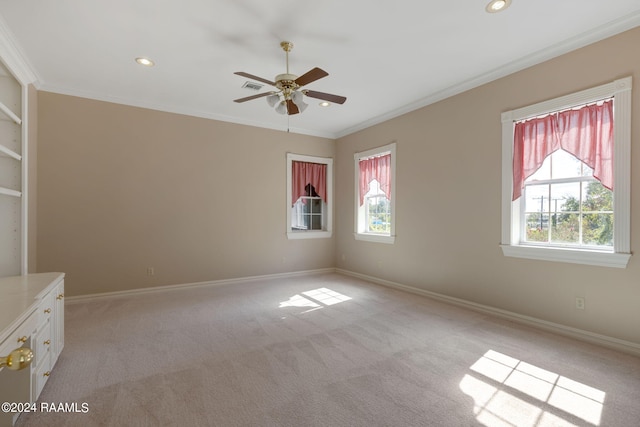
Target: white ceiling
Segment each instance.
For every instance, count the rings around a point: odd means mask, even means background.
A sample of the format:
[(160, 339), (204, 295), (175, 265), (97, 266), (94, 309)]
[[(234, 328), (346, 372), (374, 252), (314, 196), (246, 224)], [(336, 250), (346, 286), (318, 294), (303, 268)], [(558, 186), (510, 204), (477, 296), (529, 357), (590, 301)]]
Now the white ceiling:
[[(485, 12), (486, 0), (431, 1), (403, 0), (388, 2), (365, 0), (189, 0), (179, 1), (157, 0), (66, 1), (0, 0), (0, 28), (27, 66), (37, 89), (269, 128), (334, 138), (342, 136), (606, 37), (640, 25), (640, 0), (513, 0), (510, 8), (496, 15)], [(288, 117), (279, 115), (261, 99), (239, 104), (232, 100), (257, 93), (241, 87), (248, 80), (232, 73), (242, 71), (271, 80), (285, 70), (285, 55), (278, 44), (285, 39), (295, 44), (290, 56), (290, 73), (301, 75), (316, 66), (328, 71), (329, 76), (310, 84), (306, 88), (348, 97), (345, 104), (321, 108), (316, 99), (308, 98), (309, 107), (304, 113)], [(133, 61), (143, 55), (157, 62), (154, 68), (144, 68)]]

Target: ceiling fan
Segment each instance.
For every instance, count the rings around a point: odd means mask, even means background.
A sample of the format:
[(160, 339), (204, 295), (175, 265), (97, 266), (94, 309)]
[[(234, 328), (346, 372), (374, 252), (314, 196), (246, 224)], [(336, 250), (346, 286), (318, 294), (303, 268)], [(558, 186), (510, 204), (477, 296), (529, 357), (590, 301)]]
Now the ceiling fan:
[(303, 95), (313, 98), (319, 99), (333, 103), (342, 104), (346, 101), (346, 97), (300, 88), (322, 78), (328, 76), (328, 72), (316, 67), (299, 77), (289, 73), (289, 66), (288, 55), (293, 47), (293, 43), (284, 41), (279, 44), (286, 53), (286, 73), (277, 75), (274, 82), (245, 72), (235, 72), (234, 74), (268, 84), (277, 88), (277, 91), (271, 91), (234, 100), (234, 102), (240, 103), (259, 98), (266, 97), (267, 101), (278, 113), (290, 115), (297, 114), (303, 111), (307, 106), (303, 99)]

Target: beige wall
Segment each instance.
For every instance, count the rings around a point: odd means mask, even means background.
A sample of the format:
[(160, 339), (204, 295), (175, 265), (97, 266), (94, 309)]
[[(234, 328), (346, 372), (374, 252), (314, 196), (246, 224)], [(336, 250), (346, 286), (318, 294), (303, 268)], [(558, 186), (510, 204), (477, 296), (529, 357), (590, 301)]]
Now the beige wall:
[[(67, 273), (66, 287), (68, 296), (177, 284), (332, 267), (334, 239), (287, 240), (285, 230), (286, 151), (333, 158), (335, 148), (332, 140), (213, 121), (44, 92), (40, 92), (38, 102), (38, 225), (37, 271), (62, 271)], [(147, 276), (147, 267), (155, 268), (155, 276)]]
[[(501, 224), (501, 112), (612, 81), (630, 75), (634, 77), (632, 141), (632, 251), (640, 245), (640, 197), (636, 197), (640, 186), (640, 104), (637, 96), (640, 85), (640, 56), (633, 54), (640, 44), (640, 27), (630, 31), (499, 80), (338, 140), (336, 182), (347, 184), (338, 186), (336, 204), (338, 221), (336, 249), (336, 267), (566, 325), (634, 342), (640, 344), (640, 260), (634, 255), (626, 269), (609, 268), (509, 258), (503, 256), (499, 247)], [(353, 153), (392, 142), (397, 141), (397, 189), (396, 244), (390, 245), (355, 241), (353, 237)], [(575, 296), (585, 297), (586, 310), (575, 310)]]

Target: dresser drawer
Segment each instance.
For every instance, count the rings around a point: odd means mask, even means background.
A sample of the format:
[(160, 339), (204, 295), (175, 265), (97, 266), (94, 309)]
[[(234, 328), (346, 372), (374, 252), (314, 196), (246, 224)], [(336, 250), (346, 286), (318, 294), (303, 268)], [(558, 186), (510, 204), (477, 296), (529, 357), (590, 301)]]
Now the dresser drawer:
[(11, 353), (14, 350), (21, 347), (33, 348), (33, 337), (35, 329), (36, 320), (36, 316), (31, 315), (19, 326), (11, 333), (7, 337), (0, 345), (0, 357), (5, 357)]
[(35, 357), (34, 363), (39, 367), (41, 363), (40, 361), (42, 356), (48, 355), (52, 344), (52, 330), (50, 320), (46, 319), (44, 323), (40, 324), (39, 328), (32, 341), (33, 348)]
[(49, 292), (41, 301), (37, 310), (38, 325), (38, 329), (41, 329), (41, 325), (46, 322), (50, 322), (54, 312), (55, 308), (55, 297), (54, 292)]
[(39, 358), (37, 368), (33, 372), (33, 377), (32, 382), (34, 395), (32, 401), (36, 401), (40, 394), (49, 377), (51, 368), (50, 357), (50, 353), (47, 348), (47, 352), (41, 355), (44, 356)]

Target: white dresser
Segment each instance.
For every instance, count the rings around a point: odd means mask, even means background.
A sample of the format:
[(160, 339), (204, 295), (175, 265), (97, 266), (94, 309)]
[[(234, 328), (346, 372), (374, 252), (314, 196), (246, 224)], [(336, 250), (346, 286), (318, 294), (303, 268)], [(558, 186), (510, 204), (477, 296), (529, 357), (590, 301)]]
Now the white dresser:
[[(5, 357), (17, 348), (23, 347), (30, 348), (33, 352), (33, 359), (29, 367), (19, 371), (15, 371), (0, 367), (0, 402), (25, 403), (32, 403), (37, 400), (64, 346), (64, 273), (40, 273), (19, 276), (0, 278), (0, 357)], [(12, 426), (19, 414), (0, 412), (0, 427)]]

